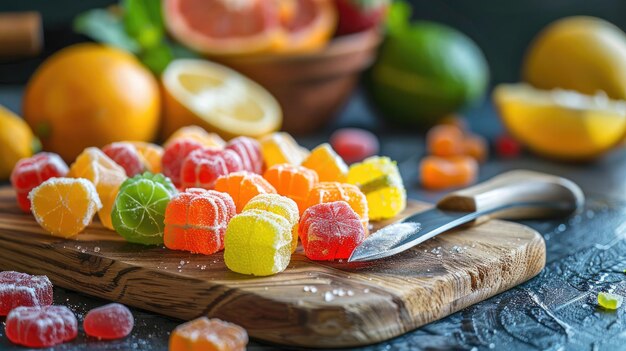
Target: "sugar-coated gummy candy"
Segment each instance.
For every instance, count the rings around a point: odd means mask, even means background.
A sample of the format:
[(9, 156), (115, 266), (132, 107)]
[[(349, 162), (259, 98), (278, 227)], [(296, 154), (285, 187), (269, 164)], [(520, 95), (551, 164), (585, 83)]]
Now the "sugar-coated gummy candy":
[(81, 178), (50, 178), (34, 189), (29, 194), (32, 212), (37, 222), (47, 231), (53, 235), (67, 238), (75, 236), (90, 224), (95, 214), (102, 206), (95, 186), (88, 180)]
[(147, 171), (154, 173), (161, 173), (161, 166), (162, 158), (164, 151), (162, 147), (158, 145), (152, 143), (137, 141), (131, 141), (130, 143), (135, 146), (138, 151), (143, 157), (146, 162)]
[(281, 164), (286, 163), (299, 166), (307, 154), (288, 133), (282, 132), (276, 132), (267, 136), (266, 136), (260, 140), (262, 154), (266, 167), (270, 167), (276, 164)]
[(312, 260), (325, 260), (348, 259), (356, 247), (364, 240), (365, 232), (358, 214), (344, 201), (337, 201), (318, 204), (310, 207), (304, 212), (299, 224), (299, 234), (304, 250), (306, 256)]
[(182, 189), (191, 188), (196, 188), (213, 189), (216, 179), (222, 176), (234, 172), (240, 171), (244, 170), (242, 158), (234, 151), (229, 149), (205, 148), (201, 148), (193, 151), (186, 157), (182, 164), (180, 178), (180, 186)]
[(276, 194), (259, 194), (250, 200), (243, 209), (244, 212), (251, 209), (257, 209), (272, 212), (281, 216), (288, 220), (292, 227), (292, 242), (291, 251), (293, 252), (296, 250), (298, 242), (298, 233), (299, 213), (297, 205), (294, 201), (287, 197)]
[(336, 131), (332, 134), (329, 141), (332, 147), (343, 160), (348, 163), (352, 163), (361, 161), (367, 157), (372, 156), (377, 154), (379, 150), (379, 142), (376, 136), (371, 132), (363, 129), (355, 128), (344, 128)]
[(14, 309), (8, 314), (5, 324), (5, 332), (8, 339), (13, 343), (24, 346), (37, 348), (54, 346), (75, 339), (77, 335), (77, 321), (73, 312), (64, 306), (37, 306), (33, 307), (18, 307)]
[(602, 308), (609, 310), (615, 310), (622, 306), (623, 300), (623, 296), (615, 294), (603, 292), (599, 292), (597, 297), (598, 303)]
[(447, 157), (461, 155), (464, 153), (464, 138), (465, 138), (463, 130), (454, 125), (448, 124), (443, 124), (432, 127), (427, 133), (426, 140), (427, 151), (432, 155), (443, 157)]
[(354, 211), (359, 215), (366, 234), (369, 234), (368, 224), (369, 226), (368, 207), (367, 199), (360, 189), (355, 185), (346, 183), (332, 182), (320, 182), (314, 186), (309, 195), (307, 201), (307, 208), (320, 203), (339, 201), (346, 201)]
[(147, 171), (147, 162), (139, 152), (135, 145), (129, 142), (114, 142), (103, 147), (102, 150), (105, 154), (124, 169), (129, 178)]
[(30, 191), (48, 179), (55, 177), (62, 177), (66, 176), (69, 170), (67, 165), (59, 155), (53, 153), (41, 152), (29, 158), (21, 159), (14, 167), (10, 177), (11, 183), (16, 192), (16, 196), (18, 204), (21, 210), (25, 212), (30, 212), (30, 202), (27, 197)]
[(123, 338), (130, 334), (134, 326), (134, 317), (127, 307), (118, 303), (112, 303), (91, 310), (86, 314), (83, 323), (83, 328), (87, 335), (100, 339), (110, 340)]
[(420, 172), (422, 184), (424, 188), (434, 190), (440, 190), (450, 188), (468, 186), (476, 181), (478, 170), (478, 165), (475, 159), (469, 156), (457, 156), (445, 158), (434, 156), (428, 156), (423, 158), (420, 164)]
[(515, 139), (510, 136), (506, 135), (502, 135), (496, 139), (495, 144), (495, 148), (498, 155), (503, 158), (514, 158), (518, 157), (521, 153), (522, 148), (520, 144)]
[(105, 227), (109, 229), (114, 229), (111, 220), (111, 212), (120, 186), (127, 178), (125, 170), (111, 159), (99, 149), (94, 147), (89, 147), (84, 150), (70, 167), (68, 177), (79, 178), (85, 178), (92, 182), (96, 187), (102, 206), (98, 213), (100, 220)]
[(252, 198), (259, 194), (268, 193), (276, 193), (275, 188), (261, 176), (257, 174), (243, 171), (244, 172), (235, 172), (219, 177), (215, 184), (215, 190), (230, 194), (236, 206), (237, 213), (241, 212), (243, 208), (248, 202)]
[(117, 197), (111, 214), (115, 230), (129, 242), (147, 245), (163, 244), (164, 220), (166, 208), (171, 199), (178, 192), (170, 180), (161, 174), (154, 174), (147, 172), (129, 179), (123, 183)]
[(289, 197), (296, 202), (301, 215), (306, 208), (306, 203), (308, 195), (314, 185), (318, 183), (318, 176), (316, 172), (303, 166), (296, 166), (288, 164), (277, 164), (267, 169), (263, 176), (276, 190), (278, 194)]
[(481, 162), (486, 161), (489, 155), (488, 145), (486, 139), (479, 135), (471, 134), (467, 134), (465, 137), (463, 144), (464, 144), (464, 154), (473, 157), (476, 161)]
[(346, 182), (357, 185), (366, 196), (368, 204), (368, 213), (370, 220), (380, 220), (394, 217), (406, 208), (406, 192), (396, 162), (387, 157), (375, 156), (368, 158), (361, 162), (351, 165)]
[(244, 351), (248, 342), (248, 336), (246, 330), (237, 325), (223, 321), (219, 319), (210, 319), (206, 317), (201, 317), (177, 326), (171, 334), (169, 342), (169, 351)]
[(243, 212), (232, 218), (228, 225), (225, 236), (224, 260), (227, 267), (231, 270), (238, 273), (260, 276), (265, 276), (275, 274), (284, 270), (290, 262), (292, 241), (292, 224), (282, 216), (265, 210), (252, 209)]
[(223, 139), (218, 135), (214, 133), (209, 133), (201, 127), (194, 125), (182, 127), (176, 131), (168, 138), (164, 144), (167, 147), (171, 143), (177, 140), (183, 139), (192, 140), (200, 144), (204, 147), (215, 147), (222, 148), (225, 143)]
[(232, 150), (240, 156), (243, 162), (243, 170), (259, 174), (263, 172), (264, 163), (260, 144), (256, 139), (244, 136), (240, 136), (230, 140), (224, 148)]
[(164, 150), (162, 161), (162, 171), (165, 176), (171, 179), (171, 180), (176, 187), (181, 187), (181, 178), (180, 180), (182, 166), (183, 162), (189, 154), (195, 150), (203, 148), (203, 146), (200, 142), (190, 139), (180, 138), (166, 144)]
[(48, 306), (52, 304), (53, 300), (53, 286), (49, 279), (45, 276), (36, 276), (18, 272), (10, 271), (0, 272), (0, 316), (5, 316), (13, 309), (20, 306)]
[(313, 149), (308, 157), (302, 162), (302, 166), (306, 167), (315, 171), (318, 175), (319, 181), (324, 182), (334, 181), (343, 182), (345, 181), (348, 171), (348, 167), (345, 162), (333, 149), (328, 143), (324, 143)]
[(235, 205), (229, 194), (221, 192), (196, 188), (190, 188), (174, 197), (168, 205), (165, 214), (165, 226), (164, 243), (167, 248), (174, 250), (181, 250), (208, 255), (224, 249), (224, 233), (229, 222), (236, 213)]

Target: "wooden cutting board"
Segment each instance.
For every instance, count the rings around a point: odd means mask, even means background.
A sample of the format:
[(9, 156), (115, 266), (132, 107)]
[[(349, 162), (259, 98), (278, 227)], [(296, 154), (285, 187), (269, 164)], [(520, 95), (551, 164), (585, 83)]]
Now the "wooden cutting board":
[[(299, 247), (286, 271), (274, 276), (258, 278), (236, 274), (225, 268), (222, 253), (204, 256), (126, 243), (116, 234), (95, 223), (75, 240), (66, 240), (46, 235), (31, 215), (24, 214), (16, 207), (13, 190), (0, 187), (0, 269), (47, 275), (55, 285), (173, 317), (187, 320), (203, 315), (224, 319), (245, 327), (253, 338), (285, 345), (316, 347), (340, 347), (366, 345), (389, 339), (441, 318), (517, 285), (538, 274), (545, 265), (545, 243), (538, 233), (523, 225), (502, 221), (493, 221), (471, 228), (458, 230), (443, 234), (401, 254), (380, 261), (356, 264), (314, 262), (307, 259)], [(425, 209), (430, 205), (411, 201), (403, 217)]]

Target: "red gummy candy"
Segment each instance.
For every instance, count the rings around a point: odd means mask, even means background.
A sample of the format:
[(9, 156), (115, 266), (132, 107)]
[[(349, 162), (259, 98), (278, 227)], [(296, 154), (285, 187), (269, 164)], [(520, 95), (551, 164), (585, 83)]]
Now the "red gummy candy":
[(228, 149), (223, 150), (215, 148), (203, 148), (191, 152), (185, 159), (182, 164), (180, 178), (180, 188), (184, 189), (191, 188), (213, 189), (216, 179), (222, 176), (234, 172), (243, 170), (243, 163), (241, 158), (235, 151)]
[(362, 225), (360, 217), (350, 206), (346, 201), (337, 201), (335, 202), (321, 203), (310, 207), (304, 213), (299, 224), (299, 234), (306, 256), (312, 260), (323, 260), (348, 259), (354, 250), (365, 238), (365, 231)]
[(249, 137), (241, 136), (231, 140), (227, 143), (226, 148), (235, 151), (241, 158), (243, 162), (243, 170), (259, 174), (261, 174), (263, 170), (263, 160), (260, 143), (255, 139)]
[(137, 149), (132, 143), (126, 142), (114, 142), (103, 147), (102, 151), (114, 161), (114, 162), (123, 167), (128, 177), (134, 177), (135, 175), (143, 173), (146, 169), (146, 165), (145, 161)]
[(86, 314), (83, 324), (83, 327), (87, 335), (101, 339), (106, 339), (110, 340), (123, 338), (130, 334), (134, 326), (134, 319), (132, 314), (126, 306), (118, 303), (112, 303), (101, 307), (93, 309)]
[(0, 272), (0, 316), (5, 316), (13, 309), (20, 306), (48, 306), (52, 304), (53, 300), (53, 288), (52, 284), (46, 276), (34, 276), (24, 273), (9, 271)]
[(25, 212), (30, 212), (30, 201), (27, 196), (31, 190), (50, 178), (57, 177), (62, 177), (66, 176), (69, 170), (67, 164), (63, 161), (59, 155), (53, 153), (43, 152), (21, 160), (15, 166), (11, 175), (11, 182), (16, 192), (19, 207)]
[(367, 157), (377, 154), (379, 150), (379, 143), (377, 137), (372, 133), (364, 129), (352, 128), (346, 128), (335, 131), (330, 138), (330, 143), (339, 156), (340, 156), (348, 163), (352, 163), (361, 161)]
[(77, 321), (75, 316), (66, 306), (38, 306), (34, 307), (18, 307), (12, 310), (7, 317), (6, 321), (5, 332), (9, 340), (13, 343), (29, 347), (47, 347), (56, 345), (76, 338), (77, 334)]
[(521, 146), (516, 140), (511, 137), (507, 135), (502, 135), (496, 139), (495, 146), (497, 152), (500, 157), (507, 158), (515, 158), (519, 156), (521, 152)]
[(181, 173), (182, 164), (186, 157), (192, 152), (203, 147), (199, 142), (190, 139), (180, 138), (168, 143), (165, 148), (162, 158), (162, 173), (171, 180), (176, 187), (180, 187), (181, 183), (180, 177)]

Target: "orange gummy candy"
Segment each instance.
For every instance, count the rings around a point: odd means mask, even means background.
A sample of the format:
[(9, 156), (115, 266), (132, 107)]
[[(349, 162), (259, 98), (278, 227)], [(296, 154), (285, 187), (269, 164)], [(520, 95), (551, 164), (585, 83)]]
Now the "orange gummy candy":
[(475, 159), (469, 156), (455, 156), (448, 158), (444, 158), (436, 156), (428, 156), (422, 159), (420, 166), (420, 171), (422, 184), (426, 189), (439, 190), (449, 188), (466, 186), (476, 181), (478, 170), (478, 165)]
[(346, 201), (354, 211), (358, 214), (361, 219), (361, 222), (365, 230), (366, 236), (369, 232), (368, 206), (366, 197), (356, 185), (346, 183), (332, 182), (320, 182), (315, 185), (309, 194), (307, 201), (306, 209), (317, 204), (338, 201)]
[(244, 351), (248, 342), (248, 336), (246, 331), (240, 326), (217, 319), (209, 319), (206, 317), (201, 317), (180, 325), (175, 328), (170, 337), (169, 344), (169, 351)]
[(472, 157), (479, 162), (484, 162), (487, 158), (489, 153), (487, 143), (484, 137), (477, 135), (471, 134), (466, 136), (463, 143), (464, 145), (464, 154)]
[(216, 180), (214, 188), (217, 191), (225, 192), (230, 194), (235, 204), (237, 213), (240, 213), (244, 207), (251, 199), (257, 195), (267, 193), (276, 193), (276, 189), (260, 175), (254, 173), (243, 171), (235, 172), (220, 177)]
[(309, 168), (317, 172), (320, 181), (325, 182), (337, 181), (338, 182), (344, 182), (346, 179), (348, 171), (348, 167), (345, 162), (332, 148), (328, 143), (324, 143), (313, 149), (308, 157), (302, 162), (302, 166)]
[(286, 164), (278, 164), (267, 169), (263, 176), (276, 190), (279, 194), (290, 198), (296, 202), (301, 215), (306, 208), (306, 203), (308, 195), (314, 185), (318, 183), (318, 176), (316, 172), (305, 167)]
[(426, 136), (427, 151), (432, 155), (443, 157), (455, 156), (463, 154), (465, 149), (464, 144), (464, 139), (463, 131), (455, 125), (443, 124), (434, 127), (429, 130)]

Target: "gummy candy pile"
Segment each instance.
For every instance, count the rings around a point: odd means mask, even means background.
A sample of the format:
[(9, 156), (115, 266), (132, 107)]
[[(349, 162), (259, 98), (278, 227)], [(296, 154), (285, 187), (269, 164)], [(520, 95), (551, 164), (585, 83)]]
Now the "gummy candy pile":
[[(376, 137), (367, 131), (351, 129), (337, 131), (331, 138), (331, 144), (324, 143), (309, 151), (284, 132), (273, 133), (258, 140), (246, 137), (238, 137), (226, 142), (216, 135), (194, 125), (177, 130), (162, 146), (148, 143), (115, 142), (100, 149), (93, 147), (86, 148), (69, 167), (57, 154), (42, 153), (20, 161), (14, 169), (11, 178), (20, 208), (26, 212), (31, 212), (43, 229), (53, 235), (68, 238), (77, 236), (91, 223), (96, 214), (101, 225), (116, 232), (128, 242), (143, 245), (162, 245), (171, 250), (180, 250), (198, 254), (210, 255), (223, 250), (226, 266), (237, 273), (256, 275), (271, 275), (285, 270), (301, 240), (305, 255), (312, 260), (328, 260), (345, 259), (369, 233), (369, 221), (387, 219), (398, 215), (406, 207), (406, 192), (396, 163), (387, 157), (375, 156), (379, 146)], [(344, 158), (353, 163), (349, 167)]]

